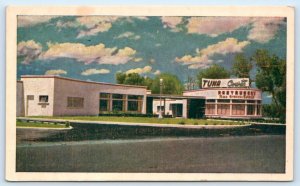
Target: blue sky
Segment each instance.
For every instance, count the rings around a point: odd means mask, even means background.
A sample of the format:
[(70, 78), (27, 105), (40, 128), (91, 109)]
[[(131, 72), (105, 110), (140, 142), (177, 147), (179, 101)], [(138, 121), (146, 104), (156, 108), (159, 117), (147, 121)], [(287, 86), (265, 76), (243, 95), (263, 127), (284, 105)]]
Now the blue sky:
[[(251, 56), (256, 49), (266, 49), (282, 58), (286, 58), (286, 18), (273, 17), (157, 17), (86, 16), (79, 17), (73, 16), (18, 16), (18, 30), (17, 34), (18, 50), (18, 57), (17, 76), (32, 74), (37, 75), (52, 74), (79, 79), (115, 83), (115, 73), (120, 71), (128, 73), (136, 72), (144, 76), (152, 77), (163, 72), (176, 74), (182, 82), (186, 82), (188, 76), (196, 76), (199, 70), (204, 69), (216, 63), (230, 70), (236, 53), (243, 53), (247, 56)], [(255, 77), (255, 68), (251, 74)]]

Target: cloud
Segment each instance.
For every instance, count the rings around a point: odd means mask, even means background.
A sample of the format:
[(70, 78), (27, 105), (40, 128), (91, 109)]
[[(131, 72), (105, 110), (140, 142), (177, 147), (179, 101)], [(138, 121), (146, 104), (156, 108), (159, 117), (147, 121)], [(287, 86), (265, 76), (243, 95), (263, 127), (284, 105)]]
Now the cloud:
[(97, 74), (106, 74), (110, 73), (110, 70), (106, 69), (88, 69), (84, 71), (80, 74), (86, 76)]
[(171, 28), (172, 31), (177, 32), (181, 30), (178, 27), (177, 29), (177, 25), (179, 25), (182, 21), (182, 17), (170, 16), (166, 16), (168, 17), (161, 17), (162, 22), (164, 26), (164, 28)]
[(257, 18), (252, 24), (252, 28), (249, 32), (248, 39), (256, 41), (261, 43), (265, 43), (274, 38), (274, 37), (279, 29), (280, 25), (284, 24), (284, 19), (282, 18)]
[(141, 38), (141, 37), (142, 36), (136, 35), (132, 32), (125, 32), (113, 38), (116, 39), (121, 39), (126, 38), (130, 39), (137, 40)]
[(239, 28), (249, 26), (250, 28), (248, 39), (253, 40), (257, 42), (263, 43), (267, 42), (273, 38), (279, 29), (279, 25), (284, 23), (284, 18), (272, 17), (192, 17), (188, 20), (187, 29), (188, 33), (205, 34), (211, 37), (215, 37), (222, 34), (226, 33), (230, 33)]
[(150, 73), (152, 69), (152, 67), (150, 66), (146, 66), (143, 68), (139, 68), (131, 69), (126, 71), (126, 74), (135, 73), (141, 74)]
[(139, 62), (143, 60), (143, 58), (135, 58), (134, 57), (133, 62)]
[(36, 59), (37, 59), (41, 52), (42, 52), (42, 48), (41, 44), (36, 42), (33, 40), (30, 40), (26, 41), (22, 41), (18, 43), (17, 48), (17, 55), (20, 56), (25, 57), (23, 61), (21, 62), (24, 64), (31, 64), (29, 63)]
[(58, 70), (49, 70), (45, 72), (45, 75), (54, 75), (67, 74), (67, 72), (66, 71), (61, 69), (56, 69)]
[(185, 65), (189, 65), (189, 69), (205, 68), (212, 64), (214, 61), (210, 58), (216, 54), (218, 54), (225, 55), (229, 53), (237, 53), (242, 52), (243, 48), (250, 44), (250, 42), (248, 41), (243, 41), (239, 42), (237, 39), (233, 38), (227, 38), (226, 40), (218, 42), (218, 43), (211, 45), (210, 45), (205, 48), (200, 50), (198, 48), (196, 51), (196, 55), (194, 56), (190, 55), (186, 55), (180, 58), (175, 58), (175, 61), (181, 63)]
[[(79, 16), (81, 17), (77, 17), (75, 21), (71, 22), (70, 21), (65, 23), (62, 22), (58, 24), (58, 28), (60, 26), (78, 27), (82, 26), (85, 27), (84, 29), (80, 28), (81, 29), (78, 35), (77, 34), (77, 38), (81, 38), (87, 36), (94, 36), (98, 34), (99, 33), (108, 31), (112, 26), (113, 23), (118, 20), (124, 20), (129, 22), (133, 22), (133, 18), (135, 18), (141, 20), (148, 20), (148, 18), (146, 17), (134, 17), (114, 16)], [(140, 39), (140, 36), (135, 36), (131, 38), (136, 40)]]
[(156, 75), (160, 75), (161, 73), (161, 71), (159, 70), (157, 70), (152, 74)]
[(82, 62), (86, 64), (94, 63), (103, 64), (110, 64), (115, 65), (124, 64), (133, 59), (136, 52), (137, 51), (129, 47), (126, 47), (122, 49), (115, 48), (106, 48), (104, 44), (100, 43), (101, 44), (95, 45), (87, 46), (81, 43), (56, 43), (54, 44), (48, 43), (48, 50), (44, 52), (40, 55), (40, 59), (45, 60), (53, 60), (57, 58), (70, 58), (75, 59), (79, 62)]
[(41, 15), (20, 15), (18, 16), (17, 17), (17, 26), (20, 27), (26, 27), (33, 26), (37, 24), (47, 22), (51, 20), (53, 18), (59, 17), (57, 16)]

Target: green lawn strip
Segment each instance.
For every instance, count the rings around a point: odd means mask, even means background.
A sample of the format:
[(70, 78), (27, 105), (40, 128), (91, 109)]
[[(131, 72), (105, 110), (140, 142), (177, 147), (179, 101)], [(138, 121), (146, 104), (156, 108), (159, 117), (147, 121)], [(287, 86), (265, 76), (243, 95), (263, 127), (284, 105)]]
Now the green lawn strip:
[(17, 127), (30, 127), (45, 128), (69, 128), (64, 124), (52, 124), (48, 123), (36, 122), (27, 122), (17, 121)]
[(152, 117), (126, 117), (106, 116), (69, 116), (67, 117), (36, 117), (34, 118), (54, 119), (75, 120), (97, 121), (118, 122), (140, 123), (144, 123), (163, 124), (169, 124), (190, 125), (243, 125), (246, 123), (242, 122), (224, 121), (211, 120), (199, 119), (193, 119), (173, 118), (166, 118), (160, 119)]

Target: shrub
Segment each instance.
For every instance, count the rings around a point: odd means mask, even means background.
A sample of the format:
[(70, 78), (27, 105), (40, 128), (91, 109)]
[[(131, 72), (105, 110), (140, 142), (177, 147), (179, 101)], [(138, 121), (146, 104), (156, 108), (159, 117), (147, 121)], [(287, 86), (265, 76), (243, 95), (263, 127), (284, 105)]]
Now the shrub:
[(179, 121), (178, 124), (184, 125), (185, 123), (183, 120), (181, 121)]
[(198, 122), (194, 122), (194, 125), (198, 125)]
[(68, 121), (65, 122), (65, 127), (70, 127), (70, 122)]

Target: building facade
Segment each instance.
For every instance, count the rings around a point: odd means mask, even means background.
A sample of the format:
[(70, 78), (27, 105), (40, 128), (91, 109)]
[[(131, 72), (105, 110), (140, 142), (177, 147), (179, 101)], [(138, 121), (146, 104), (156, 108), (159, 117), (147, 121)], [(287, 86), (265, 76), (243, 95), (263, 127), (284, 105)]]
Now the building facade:
[(40, 76), (32, 75), (27, 76), (22, 76), (21, 79), (17, 85), (18, 99), (18, 107), (24, 103), (17, 113), (20, 116), (51, 116), (74, 115), (97, 115), (101, 113), (117, 111), (140, 113), (146, 113), (146, 87), (140, 86), (123, 85), (106, 83), (84, 81), (56, 76), (44, 75)]
[(238, 79), (202, 79), (202, 89), (189, 91), (186, 91), (182, 94), (185, 96), (205, 96), (205, 116), (213, 118), (257, 118), (262, 117), (262, 108), (261, 104), (262, 98), (262, 93), (260, 89), (250, 88), (249, 79), (245, 78)]
[(188, 118), (200, 118), (204, 117), (219, 118), (257, 118), (261, 117), (261, 90), (249, 87), (249, 79), (229, 79), (215, 80), (203, 79), (202, 85), (202, 89), (183, 92), (183, 95), (177, 95), (152, 94), (143, 86), (123, 85), (79, 80), (50, 75), (27, 75), (21, 77), (21, 81), (17, 81), (17, 116), (55, 116), (90, 115), (95, 116), (103, 113), (120, 112), (158, 115), (160, 113), (165, 116)]

